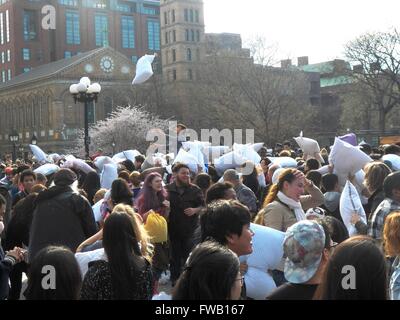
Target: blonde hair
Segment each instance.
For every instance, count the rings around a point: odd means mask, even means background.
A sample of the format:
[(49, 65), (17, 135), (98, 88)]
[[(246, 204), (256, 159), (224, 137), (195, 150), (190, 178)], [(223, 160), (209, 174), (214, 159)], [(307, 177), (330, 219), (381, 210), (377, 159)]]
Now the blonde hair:
[(95, 194), (92, 200), (93, 200), (94, 203), (96, 203), (102, 199), (104, 199), (104, 197), (107, 191), (107, 189), (101, 188), (103, 189), (99, 189)]
[(116, 213), (124, 213), (128, 214), (131, 218), (132, 223), (137, 239), (141, 246), (141, 252), (144, 257), (150, 260), (152, 253), (150, 249), (151, 245), (149, 245), (149, 237), (144, 227), (143, 222), (140, 216), (135, 212), (131, 206), (123, 204), (119, 204), (115, 206), (111, 214)]
[(47, 190), (47, 187), (41, 184), (37, 184), (33, 186), (31, 190), (31, 193), (38, 193), (42, 191)]
[(400, 255), (400, 211), (393, 211), (387, 216), (385, 220), (383, 234), (384, 248), (386, 255), (392, 257)]
[(291, 157), (291, 153), (287, 150), (284, 150), (279, 153), (279, 157)]

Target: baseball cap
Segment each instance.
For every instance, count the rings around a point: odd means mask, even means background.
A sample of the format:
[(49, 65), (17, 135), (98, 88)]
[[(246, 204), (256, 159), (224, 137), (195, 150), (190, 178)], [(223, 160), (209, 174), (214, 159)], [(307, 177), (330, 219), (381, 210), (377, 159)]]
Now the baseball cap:
[(309, 280), (313, 277), (317, 270), (321, 261), (323, 250), (325, 246), (325, 231), (321, 225), (314, 221), (306, 220), (301, 220), (287, 229), (283, 245), (286, 258), (284, 269), (284, 273), (285, 277), (289, 282), (298, 284), (307, 282)]

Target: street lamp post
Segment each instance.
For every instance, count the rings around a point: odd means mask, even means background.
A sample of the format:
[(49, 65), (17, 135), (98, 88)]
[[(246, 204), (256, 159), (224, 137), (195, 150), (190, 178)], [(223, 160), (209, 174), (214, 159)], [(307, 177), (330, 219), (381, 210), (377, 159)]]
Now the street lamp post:
[(20, 144), (19, 147), (19, 152), (21, 160), (24, 159), (24, 153), (23, 155), (24, 149), (24, 148), (22, 144)]
[(77, 101), (84, 103), (84, 118), (85, 126), (84, 130), (85, 136), (84, 140), (86, 158), (89, 159), (89, 151), (90, 141), (89, 132), (88, 113), (89, 103), (93, 102), (93, 101), (97, 102), (97, 97), (101, 90), (100, 84), (96, 83), (91, 84), (90, 78), (86, 77), (81, 77), (79, 84), (72, 84), (70, 87), (70, 92), (74, 99), (75, 105)]
[(37, 143), (37, 138), (35, 134), (34, 133), (31, 140), (31, 144), (34, 145), (38, 144)]
[(13, 133), (9, 135), (10, 142), (14, 143), (13, 144), (13, 162), (17, 161), (16, 160), (16, 144), (18, 141), (19, 140), (19, 136), (17, 132), (15, 130)]

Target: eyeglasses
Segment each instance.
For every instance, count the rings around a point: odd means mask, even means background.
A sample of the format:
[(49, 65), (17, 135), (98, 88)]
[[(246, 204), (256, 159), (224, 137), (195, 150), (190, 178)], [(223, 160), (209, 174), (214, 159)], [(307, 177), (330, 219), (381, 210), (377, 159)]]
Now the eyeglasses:
[(236, 279), (236, 281), (239, 281), (240, 279), (241, 285), (242, 287), (244, 283), (244, 276), (240, 276), (242, 277)]
[(329, 249), (335, 248), (339, 243), (335, 242), (331, 242), (333, 243), (329, 246)]

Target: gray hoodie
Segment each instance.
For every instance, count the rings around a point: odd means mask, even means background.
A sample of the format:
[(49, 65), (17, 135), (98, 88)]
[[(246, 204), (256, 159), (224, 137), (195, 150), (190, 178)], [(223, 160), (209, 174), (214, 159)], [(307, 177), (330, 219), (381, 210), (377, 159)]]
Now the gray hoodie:
[(326, 192), (324, 195), (324, 199), (325, 199), (324, 203), (327, 210), (331, 212), (333, 212), (337, 210), (339, 206), (341, 193), (333, 191), (329, 192)]

